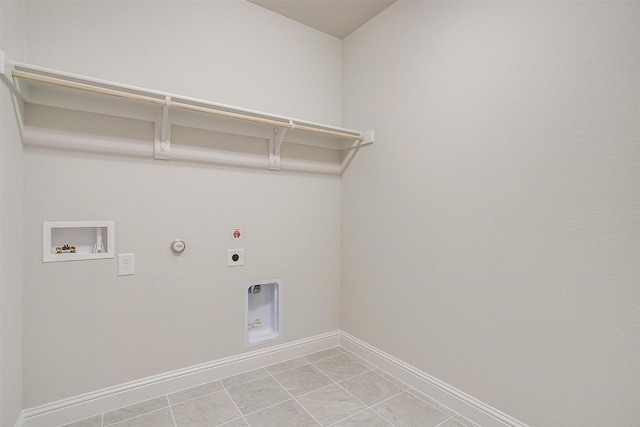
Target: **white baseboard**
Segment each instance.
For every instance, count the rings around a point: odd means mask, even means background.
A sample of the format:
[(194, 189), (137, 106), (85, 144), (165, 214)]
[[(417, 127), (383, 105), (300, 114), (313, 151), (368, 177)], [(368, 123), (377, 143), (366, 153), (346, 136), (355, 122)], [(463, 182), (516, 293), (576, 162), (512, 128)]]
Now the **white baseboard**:
[(15, 427), (20, 427), (24, 425), (24, 415), (25, 411), (23, 409), (19, 415), (19, 416), (15, 424)]
[(375, 365), (438, 402), (483, 427), (527, 427), (525, 424), (398, 359), (342, 331), (338, 330), (308, 338), (245, 353), (107, 388), (36, 407), (23, 410), (14, 427), (46, 427), (59, 426), (183, 389), (248, 371), (340, 345), (366, 361)]
[(23, 410), (15, 427), (48, 427), (59, 426), (106, 412), (183, 389), (230, 376), (340, 345), (340, 331), (331, 332), (279, 345), (268, 347), (194, 366), (107, 388), (36, 407)]
[(385, 371), (445, 406), (483, 427), (527, 427), (527, 425), (508, 415), (486, 404), (408, 364), (354, 337), (341, 330), (340, 334), (342, 347)]

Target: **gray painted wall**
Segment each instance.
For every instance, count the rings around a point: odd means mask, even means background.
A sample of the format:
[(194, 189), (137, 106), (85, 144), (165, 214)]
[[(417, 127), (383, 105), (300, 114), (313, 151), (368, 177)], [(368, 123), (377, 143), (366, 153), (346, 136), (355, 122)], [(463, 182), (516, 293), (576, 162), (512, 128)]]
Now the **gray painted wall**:
[(530, 425), (549, 426), (640, 425), (639, 321), (640, 243), (640, 120), (640, 2), (397, 2), (344, 40), (343, 110), (345, 127), (375, 128), (377, 144), (359, 152), (342, 180), (342, 313), (342, 329)]
[[(22, 327), (23, 305), (22, 299), (23, 279), (23, 231), (22, 227), (23, 207), (23, 159), (22, 146), (11, 97), (10, 92), (4, 83), (0, 83), (0, 192), (2, 196), (0, 200), (0, 425), (7, 426), (14, 425), (22, 408)], [(6, 55), (18, 60), (23, 59), (24, 42), (23, 1), (1, 1), (0, 6), (0, 48)]]
[[(110, 119), (31, 107), (27, 125), (37, 127), (58, 117), (55, 130), (79, 129), (87, 133), (87, 140), (139, 145), (146, 138), (149, 156), (142, 158), (29, 145), (25, 147), (25, 304), (24, 325), (25, 403), (28, 407), (244, 352), (243, 321), (244, 282), (272, 278), (283, 278), (283, 338), (277, 344), (339, 329), (340, 177), (223, 167), (209, 164), (153, 160), (153, 126), (135, 121)], [(27, 58), (30, 63), (164, 91), (331, 124), (339, 124), (341, 101), (341, 41), (269, 12), (248, 2), (27, 2)], [(42, 221), (114, 220), (116, 253), (135, 253), (135, 276), (117, 276), (116, 259), (42, 264)], [(228, 248), (245, 248), (245, 267), (225, 267)], [(183, 131), (182, 144), (206, 145), (210, 135)], [(185, 240), (188, 249), (177, 258), (168, 247), (176, 237)], [(233, 241), (231, 231), (238, 226), (244, 231), (241, 241)]]

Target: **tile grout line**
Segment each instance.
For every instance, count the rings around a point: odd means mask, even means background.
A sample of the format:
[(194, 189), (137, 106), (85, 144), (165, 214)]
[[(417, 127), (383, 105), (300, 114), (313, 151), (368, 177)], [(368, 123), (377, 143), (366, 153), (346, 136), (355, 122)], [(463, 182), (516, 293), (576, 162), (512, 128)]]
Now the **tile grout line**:
[[(317, 422), (319, 426), (322, 426), (322, 423), (320, 423), (304, 406), (284, 387), (272, 374), (272, 378), (289, 394), (292, 398), (312, 419)], [(333, 380), (327, 376), (332, 382)], [(326, 376), (325, 374), (320, 371), (322, 374)]]
[(173, 408), (172, 407), (171, 402), (168, 395), (165, 395), (165, 397), (169, 405), (168, 407), (169, 407), (170, 414), (174, 424), (174, 427), (178, 427), (177, 424), (177, 422), (175, 416), (173, 412)]
[[(337, 382), (335, 383), (343, 390), (356, 399), (356, 400), (364, 405), (366, 409), (370, 409), (371, 407), (348, 390), (341, 384)], [(352, 378), (354, 377), (349, 377)]]
[[(365, 406), (365, 410), (371, 407), (368, 405), (346, 389), (340, 382), (346, 381), (359, 375), (362, 375), (366, 373), (371, 371), (373, 369), (369, 369), (363, 372), (345, 378), (339, 382), (334, 380), (323, 372), (323, 371), (312, 363), (313, 366), (333, 381), (333, 383), (342, 389), (359, 402)], [(318, 390), (315, 390), (304, 394), (311, 393)], [(363, 367), (367, 368), (364, 364)], [(352, 416), (356, 414), (350, 415)], [(324, 360), (326, 359), (321, 359)]]
[[(245, 416), (242, 412), (233, 398), (230, 394), (226, 386), (220, 381), (222, 385), (224, 391), (232, 402), (240, 414), (241, 417), (247, 426), (249, 426), (250, 425), (248, 421), (246, 420)], [(227, 422), (234, 421), (232, 420), (231, 420)]]
[(372, 408), (390, 400), (397, 397), (406, 392), (406, 390), (403, 390), (378, 402), (371, 406), (370, 408)]
[(273, 376), (274, 375), (280, 374), (286, 372), (288, 372), (295, 369), (311, 364), (311, 362), (310, 362), (305, 359), (305, 363), (301, 364), (303, 365), (292, 367), (294, 368), (289, 368), (279, 371), (275, 372), (271, 372), (267, 370), (268, 374)]
[(283, 403), (288, 401), (293, 400), (292, 396), (291, 398), (286, 398), (285, 400), (269, 405), (265, 407), (245, 414), (247, 416), (252, 415), (263, 410), (271, 408), (279, 405)]
[(373, 411), (372, 411), (371, 407), (367, 407), (357, 412), (339, 420), (327, 425), (326, 427), (330, 427), (334, 426), (339, 423), (348, 419), (355, 416), (367, 411), (371, 411), (381, 419), (391, 426), (395, 427), (395, 425), (390, 422)]
[(141, 414), (139, 414), (135, 416), (121, 420), (115, 423), (112, 423), (104, 427), (111, 427), (115, 426), (117, 427), (118, 425), (131, 420), (135, 419), (154, 413), (167, 409), (167, 407), (163, 407)]
[[(334, 382), (334, 383), (309, 392), (299, 396), (306, 395), (322, 389), (334, 384), (339, 387), (356, 400), (366, 407), (362, 410), (348, 416), (329, 425), (333, 425), (368, 410), (370, 410), (390, 425), (395, 427), (395, 425), (385, 418), (381, 416), (375, 411), (373, 409), (373, 405), (370, 406), (349, 391), (340, 383), (364, 374), (371, 372), (373, 372), (385, 379), (382, 375), (379, 374), (374, 370), (379, 369), (374, 365), (362, 363), (350, 355), (347, 351), (343, 351), (340, 355), (345, 355), (364, 367), (366, 370), (360, 373), (352, 375), (339, 381), (341, 382), (336, 381), (328, 375), (323, 372), (321, 368), (317, 367), (314, 362), (310, 362), (312, 366), (318, 370)], [(407, 390), (402, 390), (401, 392), (394, 395), (375, 404), (375, 406), (387, 400), (397, 396)], [(318, 362), (329, 359), (329, 358), (339, 356), (339, 354), (315, 361)], [(371, 368), (367, 365), (375, 366)]]
[[(359, 402), (363, 404), (365, 407), (364, 409), (348, 416), (329, 425), (333, 425), (363, 412), (369, 410), (378, 416), (389, 424), (395, 427), (396, 426), (385, 418), (379, 415), (373, 408), (374, 405), (369, 405), (350, 392), (339, 383), (336, 383), (339, 387)], [(377, 405), (385, 400), (374, 404)], [(370, 371), (365, 371), (364, 373), (368, 372)], [(349, 378), (353, 378), (355, 376)], [(396, 396), (391, 396), (394, 397)]]
[[(314, 361), (309, 360), (305, 357), (316, 353), (310, 353), (306, 355), (292, 358), (285, 361), (242, 372), (236, 375), (242, 375), (250, 372), (264, 370), (267, 374), (229, 387), (223, 383), (223, 379), (235, 377), (235, 375), (212, 381), (219, 381), (222, 387), (222, 389), (180, 401), (173, 404), (169, 401), (170, 406), (181, 404), (206, 396), (216, 393), (223, 390), (231, 400), (245, 422), (249, 424), (244, 415), (250, 415), (254, 413), (286, 402), (286, 400), (246, 414), (242, 413), (236, 403), (231, 396), (228, 389), (248, 384), (271, 376), (291, 397), (298, 404), (317, 422), (321, 425), (317, 419), (299, 402), (297, 398), (290, 393), (275, 377), (276, 375), (294, 370), (309, 365), (316, 369), (323, 375), (333, 382), (327, 385), (300, 395), (302, 396), (335, 384), (340, 387), (368, 408), (366, 404), (358, 399), (340, 385), (332, 378), (327, 375), (319, 368), (314, 364), (343, 354), (368, 369), (360, 374), (373, 370), (353, 357), (345, 351), (334, 347), (339, 353), (333, 354)], [(267, 367), (297, 359), (301, 359), (305, 362), (299, 366), (297, 366), (272, 373), (267, 369)], [(200, 386), (209, 383), (203, 383), (195, 386), (183, 388), (175, 393), (186, 390), (191, 388)], [(345, 378), (344, 380), (350, 379), (358, 374)], [(174, 423), (177, 425), (174, 416)], [(173, 412), (171, 408), (172, 416)]]
[(392, 422), (382, 415), (373, 409), (374, 406), (377, 406), (381, 404), (399, 396), (406, 391), (404, 390), (400, 392), (389, 397), (378, 402), (374, 405), (372, 405), (368, 408), (373, 412), (376, 413), (378, 416), (386, 421), (390, 424), (394, 426), (396, 425), (392, 423)]
[[(305, 361), (305, 363), (299, 366), (294, 367), (280, 371), (272, 373), (266, 368), (273, 365), (268, 365), (260, 369), (265, 369), (270, 376), (288, 393), (291, 398), (274, 404), (247, 414), (245, 415), (250, 415), (257, 412), (279, 405), (289, 400), (293, 400), (315, 421), (321, 426), (323, 425), (307, 410), (305, 406), (300, 403), (297, 398), (290, 393), (275, 377), (275, 375), (287, 372), (309, 365), (311, 366), (332, 382), (332, 383), (314, 390), (301, 394), (299, 397), (306, 395), (330, 386), (335, 384), (339, 386), (344, 389), (332, 378), (326, 374), (319, 368), (315, 364), (315, 363), (335, 357), (346, 353), (340, 350), (336, 347), (332, 347), (339, 351), (339, 354), (335, 354), (313, 361), (309, 360), (306, 356), (316, 353), (311, 353), (298, 357)], [(345, 391), (351, 395), (359, 401), (361, 401), (346, 390)], [(295, 360), (299, 358), (292, 358), (287, 360), (288, 361)], [(259, 379), (257, 379), (242, 384), (246, 384), (250, 382), (257, 381)], [(261, 377), (260, 380), (267, 377)], [(364, 372), (367, 372), (372, 369), (370, 369)], [(366, 406), (363, 401), (362, 403)], [(243, 416), (244, 419), (244, 413)]]
[(447, 417), (448, 417), (436, 426), (434, 427), (436, 427), (440, 425), (446, 421), (453, 418), (454, 417), (444, 412), (428, 402), (416, 396), (408, 390), (404, 390), (392, 396), (379, 402), (374, 405), (375, 406), (379, 405), (387, 401), (399, 396), (405, 392), (414, 397), (418, 399), (424, 403), (430, 406), (438, 412), (439, 412)]
[(320, 353), (318, 352), (310, 353), (301, 357), (308, 361), (308, 362), (313, 364), (313, 363), (328, 359), (329, 358), (341, 355), (343, 352), (339, 350), (338, 351), (336, 346), (331, 348), (323, 351), (327, 351), (333, 349), (337, 349), (335, 350), (339, 352), (339, 354), (332, 354), (325, 357), (323, 357), (314, 361), (307, 359), (307, 357), (313, 354)]
[[(455, 420), (455, 416), (462, 416), (437, 400), (428, 396), (391, 374), (379, 367), (371, 364), (375, 368), (369, 369), (384, 378), (385, 376), (377, 372), (380, 371), (392, 378), (396, 381), (396, 385), (400, 387), (408, 387), (402, 391), (405, 391), (421, 401), (432, 407), (439, 412), (449, 417), (446, 421), (451, 418)], [(377, 405), (402, 393), (396, 395), (377, 403)], [(351, 355), (351, 354), (347, 349), (347, 354)], [(445, 410), (454, 414), (447, 413)], [(429, 400), (425, 399), (424, 397), (428, 398)], [(357, 361), (356, 357), (353, 358)], [(388, 377), (387, 380), (391, 381)], [(441, 423), (437, 425), (443, 424)]]
[[(384, 417), (376, 412), (373, 408), (406, 392), (446, 416), (448, 417), (435, 427), (441, 426), (450, 420), (454, 420), (465, 426), (467, 425), (457, 420), (455, 416), (462, 416), (436, 400), (413, 388), (403, 381), (379, 367), (362, 359), (340, 346), (336, 346), (326, 350), (321, 350), (326, 352), (334, 349), (338, 352), (313, 361), (306, 358), (318, 352), (291, 358), (281, 362), (242, 372), (242, 373), (184, 388), (175, 392), (161, 396), (169, 406), (142, 413), (105, 426), (105, 415), (111, 412), (141, 403), (145, 400), (100, 414), (100, 427), (116, 427), (120, 424), (161, 410), (168, 407), (175, 427), (177, 427), (177, 421), (172, 407), (223, 391), (232, 402), (240, 416), (224, 423), (229, 423), (240, 418), (249, 426), (246, 416), (284, 403), (290, 400), (296, 402), (317, 424), (322, 425), (306, 408), (298, 399), (299, 398), (335, 385), (364, 406), (365, 408), (327, 425), (332, 426), (343, 421), (369, 410), (388, 424), (395, 427), (395, 425)], [(228, 389), (230, 389), (271, 377), (291, 398), (243, 415)], [(341, 383), (371, 372), (385, 380), (392, 382), (403, 390), (372, 405), (368, 405), (345, 388)], [(331, 383), (294, 397), (275, 376), (300, 368), (310, 366), (329, 379)], [(343, 355), (362, 366), (367, 370), (336, 381), (315, 364)], [(169, 395), (219, 381), (221, 389), (183, 400), (174, 404), (170, 400)], [(259, 376), (232, 386), (225, 385), (222, 380), (245, 374), (257, 370)], [(267, 368), (272, 366), (292, 361), (300, 359), (301, 365), (292, 367), (272, 373)]]
[(397, 384), (395, 384), (403, 387), (406, 387), (405, 390), (409, 390), (413, 388), (412, 386), (401, 380), (395, 376), (382, 369), (378, 367), (377, 366), (375, 370), (383, 372), (386, 375), (394, 379)]
[[(310, 353), (305, 355), (301, 356), (294, 357), (283, 361), (268, 365), (267, 365), (263, 368), (267, 369), (266, 368), (282, 364), (293, 361), (294, 360), (301, 359), (305, 362), (304, 364), (312, 363), (310, 361), (306, 359), (306, 355), (307, 356), (315, 353)], [(296, 366), (296, 367), (284, 369), (284, 370), (273, 373), (268, 371), (271, 375), (287, 371), (298, 367), (300, 366)]]
[[(452, 410), (438, 401), (434, 399), (432, 401), (438, 404), (438, 406), (422, 397), (421, 394), (431, 399), (430, 397), (425, 395), (421, 391), (411, 388), (407, 390), (408, 393), (429, 405), (433, 407), (440, 412), (452, 418), (456, 415), (461, 415), (456, 412)], [(441, 407), (453, 413), (453, 414), (448, 413), (444, 411)]]
[[(142, 413), (137, 414), (124, 419), (113, 422), (107, 425), (105, 423), (105, 415), (133, 406), (138, 405), (142, 403), (154, 400), (159, 399), (164, 396), (168, 396), (169, 395), (162, 395), (147, 399), (141, 400), (131, 404), (119, 407), (115, 409), (92, 416), (94, 417), (100, 415), (102, 419), (101, 424), (104, 427), (109, 427), (123, 422), (130, 419), (136, 418), (140, 416), (145, 415), (149, 413), (155, 412), (161, 409), (165, 409), (165, 406)], [(171, 404), (166, 397), (167, 403)]]
[[(265, 378), (272, 377), (291, 397), (298, 404), (317, 422), (321, 425), (292, 394), (276, 379), (274, 375), (286, 372), (305, 366), (309, 365), (315, 368), (323, 375), (330, 379), (334, 384), (338, 384), (313, 364), (315, 363), (304, 357), (315, 353), (310, 353), (306, 355), (292, 358), (282, 362), (278, 362), (277, 364), (301, 358), (305, 361), (302, 365), (280, 371), (273, 373), (269, 372), (266, 368), (275, 364), (270, 365), (250, 370), (214, 381), (219, 381), (222, 387), (222, 390), (219, 390), (191, 398), (175, 403), (175, 405), (180, 404), (222, 391), (224, 390), (227, 395), (231, 400), (245, 422), (249, 424), (244, 415), (250, 415), (254, 413), (280, 404), (290, 399), (274, 404), (246, 414), (243, 414), (230, 394), (228, 389), (248, 384)], [(228, 386), (223, 383), (223, 380), (227, 378), (231, 378), (238, 375), (242, 375), (250, 372), (264, 370), (267, 374), (232, 386)], [(341, 354), (334, 354), (317, 360), (316, 362), (343, 354), (344, 352), (338, 350)], [(191, 388), (200, 386), (209, 383), (203, 383), (198, 385), (181, 389), (175, 392), (187, 390)], [(169, 406), (173, 405), (169, 400)], [(312, 391), (304, 394), (306, 394), (313, 392)], [(328, 387), (330, 384), (324, 387)], [(174, 417), (174, 423), (176, 423)]]
[[(365, 406), (365, 409), (335, 422), (329, 425), (333, 425), (363, 412), (370, 409), (372, 412), (390, 425), (395, 427), (395, 425), (385, 418), (379, 415), (373, 408), (374, 405), (368, 405), (344, 387), (344, 386), (340, 383), (370, 372), (376, 373), (374, 369), (378, 369), (375, 365), (362, 363), (350, 355), (349, 351), (343, 351), (342, 354), (345, 355), (364, 367), (366, 370), (360, 373), (352, 375), (343, 379), (339, 383), (325, 374), (328, 377), (333, 380), (335, 384)], [(377, 405), (400, 394), (399, 393), (375, 404)], [(311, 363), (313, 366), (324, 374), (321, 369), (316, 366), (312, 361)], [(326, 358), (316, 361), (318, 362), (329, 358)], [(334, 355), (333, 358), (340, 355)], [(372, 368), (368, 367), (370, 366), (375, 366)], [(385, 378), (380, 375), (383, 379)]]
[[(357, 374), (352, 375), (341, 380), (339, 381), (345, 381), (355, 377), (359, 375), (361, 375), (374, 370), (374, 369), (370, 368), (354, 359), (355, 362), (361, 364), (366, 370)], [(334, 380), (328, 375), (324, 373), (321, 368), (317, 367), (314, 362), (310, 362), (311, 365), (318, 370), (328, 377), (337, 384), (339, 382)], [(323, 359), (321, 360), (325, 360), (327, 359)]]
[[(216, 393), (223, 392), (221, 391), (225, 390), (221, 382), (221, 388), (217, 390), (211, 392), (207, 392), (201, 395), (196, 396), (185, 399), (174, 403), (173, 404), (169, 398), (169, 401), (170, 405), (173, 406), (177, 406), (203, 397), (212, 395)], [(220, 382), (220, 380), (215, 380), (209, 382), (200, 384), (195, 386), (179, 390), (178, 392), (190, 389), (191, 388), (197, 387), (214, 382)], [(173, 394), (175, 393), (170, 393)]]
[[(376, 412), (373, 407), (381, 404), (400, 395), (405, 392), (408, 392), (408, 389), (403, 389), (399, 392), (372, 405), (369, 405), (347, 390), (343, 385), (338, 382), (335, 383), (350, 395), (367, 407), (361, 411), (351, 415), (347, 417), (342, 420), (336, 421), (336, 423), (342, 421), (367, 410), (371, 410), (375, 414), (388, 423), (393, 426), (395, 426), (392, 422), (388, 420)], [(391, 382), (390, 380), (377, 372), (376, 373), (376, 369), (381, 369), (377, 367), (373, 367), (375, 368), (370, 368), (366, 371), (341, 380), (343, 382), (356, 377), (367, 373), (372, 372), (379, 376), (383, 379)], [(366, 365), (362, 365), (366, 367)], [(448, 416), (448, 414), (444, 414)]]
[(442, 422), (435, 426), (436, 427), (442, 426), (442, 425), (450, 420), (454, 420), (454, 418), (452, 417), (450, 417), (446, 419), (442, 421)]
[[(366, 407), (362, 410), (348, 416), (331, 424), (333, 425), (368, 410), (370, 410), (390, 425), (394, 426), (394, 424), (376, 412), (373, 407), (383, 403), (400, 395), (405, 392), (417, 398), (421, 401), (430, 406), (447, 417), (443, 422), (453, 419), (453, 416), (444, 412), (431, 403), (411, 392), (411, 387), (404, 382), (380, 368), (367, 362), (362, 362), (347, 351), (340, 351), (340, 354), (335, 354), (316, 360), (312, 361), (306, 358), (307, 355), (301, 357), (305, 362), (304, 364), (280, 371), (271, 373), (266, 369), (272, 364), (259, 369), (265, 369), (270, 376), (291, 396), (291, 398), (252, 412), (245, 415), (250, 415), (257, 412), (279, 405), (291, 399), (297, 403), (317, 422), (321, 424), (300, 402), (297, 398), (290, 393), (275, 377), (276, 375), (306, 366), (310, 365), (332, 381), (332, 383), (314, 390), (304, 393), (297, 397), (301, 397), (318, 391), (331, 386), (336, 385)], [(401, 388), (401, 391), (372, 405), (368, 405), (350, 392), (339, 383), (324, 372), (316, 364), (325, 360), (336, 357), (341, 355), (345, 355), (368, 370), (342, 379), (341, 382), (371, 372), (388, 381), (395, 380), (397, 386)], [(265, 378), (265, 376), (237, 385), (242, 385)], [(387, 379), (381, 372), (392, 377)], [(299, 358), (291, 358), (286, 361), (298, 359)]]
[[(372, 410), (372, 407), (368, 405), (350, 392), (345, 388), (338, 382), (329, 377), (325, 374), (327, 377), (333, 381), (333, 383), (308, 392), (300, 395), (299, 398), (335, 385), (337, 386), (363, 405), (364, 405), (364, 409), (361, 410), (349, 415), (346, 417), (327, 425), (327, 427), (335, 424), (368, 410)], [(391, 425), (393, 425), (385, 419), (380, 417), (385, 421)], [(344, 380), (355, 377), (356, 375), (347, 378)], [(306, 408), (298, 401), (302, 407), (306, 410)], [(366, 371), (365, 373), (370, 371)]]
[(455, 418), (457, 417), (461, 417), (479, 427), (477, 424), (435, 399), (420, 391), (381, 368), (376, 366), (375, 370), (381, 371), (405, 386), (408, 387), (405, 391), (429, 405), (433, 407), (438, 411), (449, 417), (449, 418), (438, 425), (438, 426), (450, 419), (454, 420), (466, 427), (468, 425)]
[[(239, 374), (226, 377), (222, 378), (219, 380), (223, 386), (223, 387), (227, 387), (232, 388), (243, 385), (262, 379), (266, 378), (270, 375), (272, 375), (264, 368), (266, 367), (262, 367), (260, 368), (254, 369), (243, 372)], [(258, 371), (260, 370), (264, 370), (268, 373), (266, 375), (249, 380), (241, 383), (235, 384), (232, 386), (225, 386), (223, 382), (222, 381), (226, 379), (231, 378), (251, 372)]]

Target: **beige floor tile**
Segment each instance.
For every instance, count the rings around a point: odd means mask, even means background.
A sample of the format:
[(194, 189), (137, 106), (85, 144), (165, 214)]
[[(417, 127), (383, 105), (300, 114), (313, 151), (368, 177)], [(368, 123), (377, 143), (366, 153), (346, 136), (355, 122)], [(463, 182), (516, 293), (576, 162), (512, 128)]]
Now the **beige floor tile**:
[(390, 399), (384, 401), (372, 408), (376, 413), (397, 427), (413, 427), (417, 426), (426, 427), (434, 427), (441, 423), (450, 417), (432, 406), (408, 392), (403, 393)]
[(275, 374), (291, 369), (297, 368), (305, 365), (309, 363), (307, 360), (302, 357), (298, 357), (300, 358), (291, 359), (283, 362), (268, 366), (265, 369), (271, 374)]
[(314, 363), (314, 366), (320, 370), (326, 375), (337, 382), (367, 371), (369, 368), (356, 361), (351, 357), (345, 354), (341, 354), (324, 359)]
[(366, 410), (337, 423), (332, 425), (331, 427), (391, 427), (391, 424), (370, 410)]
[(370, 371), (357, 375), (339, 383), (348, 391), (367, 405), (371, 406), (402, 392), (402, 389), (387, 379), (372, 371)]
[(245, 418), (251, 427), (291, 427), (316, 426), (320, 425), (294, 400), (292, 399), (246, 416)]
[(173, 413), (177, 427), (206, 427), (213, 426), (242, 417), (236, 406), (225, 390), (217, 392), (186, 401), (172, 406)]
[(316, 362), (323, 359), (341, 354), (342, 352), (337, 347), (333, 347), (319, 352), (314, 353), (304, 356), (304, 358), (310, 362)]
[(409, 390), (411, 387), (402, 381), (390, 374), (389, 374), (381, 369), (377, 368), (375, 368), (375, 372), (392, 382), (404, 390)]
[(113, 411), (105, 413), (103, 421), (105, 427), (109, 426), (118, 422), (164, 408), (169, 406), (169, 404), (166, 396), (162, 396), (157, 398), (152, 399), (132, 405)]
[(193, 387), (170, 394), (168, 397), (171, 404), (176, 404), (183, 401), (202, 396), (219, 391), (223, 389), (222, 383), (219, 381), (215, 381)]
[(452, 418), (461, 424), (466, 427), (480, 427), (479, 425), (458, 414), (454, 415)]
[(298, 402), (323, 426), (339, 421), (366, 409), (365, 405), (337, 384), (334, 384), (296, 398)]
[(264, 378), (269, 376), (269, 373), (264, 368), (260, 368), (251, 371), (225, 378), (221, 380), (222, 384), (227, 388), (233, 387), (259, 379)]
[(243, 418), (239, 418), (239, 419), (234, 420), (220, 425), (219, 427), (247, 427), (248, 425)]
[(243, 384), (235, 387), (229, 388), (228, 392), (242, 413), (247, 414), (287, 400), (291, 398), (290, 394), (272, 377), (270, 376), (252, 382)]
[(354, 353), (350, 351), (345, 349), (344, 354), (345, 354), (351, 357), (358, 362), (364, 365), (370, 369), (375, 369), (378, 367), (374, 365), (365, 360)]
[(442, 423), (437, 426), (439, 427), (465, 427), (464, 425), (453, 418), (449, 418), (449, 419)]
[(355, 426), (370, 427), (480, 427), (457, 413), (341, 347), (334, 347), (326, 350), (295, 358), (216, 381), (210, 382), (69, 424), (61, 427), (205, 427), (302, 426), (351, 427)]
[(114, 424), (113, 427), (175, 427), (175, 424), (169, 408), (165, 408), (154, 412), (149, 413)]
[(73, 423), (67, 424), (62, 427), (102, 427), (102, 415), (100, 415), (93, 417), (89, 418), (79, 421)]
[(294, 396), (298, 396), (302, 394), (310, 392), (326, 386), (333, 383), (333, 381), (312, 365), (309, 364), (274, 375), (274, 378), (290, 393)]
[(419, 391), (415, 389), (411, 388), (408, 391), (415, 396), (423, 400), (440, 411), (451, 417), (457, 415), (457, 413), (434, 399)]

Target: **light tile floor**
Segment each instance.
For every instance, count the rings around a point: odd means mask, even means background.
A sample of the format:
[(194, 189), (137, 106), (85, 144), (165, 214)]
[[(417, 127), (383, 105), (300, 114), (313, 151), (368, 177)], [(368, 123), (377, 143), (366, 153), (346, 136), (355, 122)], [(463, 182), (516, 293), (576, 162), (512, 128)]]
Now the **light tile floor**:
[(172, 393), (64, 426), (69, 427), (174, 427), (319, 426), (345, 427), (349, 426), (384, 427), (394, 426), (427, 427), (479, 427), (472, 422), (340, 347), (336, 347), (323, 351)]

